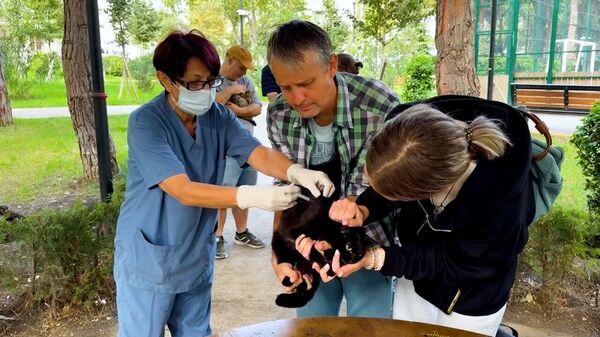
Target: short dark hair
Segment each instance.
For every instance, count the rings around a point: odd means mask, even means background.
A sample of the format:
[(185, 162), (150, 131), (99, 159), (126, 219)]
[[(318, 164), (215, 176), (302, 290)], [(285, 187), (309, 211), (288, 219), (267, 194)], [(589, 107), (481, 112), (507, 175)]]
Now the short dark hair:
[(338, 53), (338, 69), (336, 70), (354, 74), (358, 74), (360, 70), (363, 66), (362, 62), (358, 62), (352, 55), (345, 53)]
[(293, 20), (277, 27), (270, 37), (268, 42), (267, 53), (267, 60), (269, 63), (274, 56), (286, 62), (292, 66), (296, 65), (303, 60), (304, 53), (308, 51), (312, 51), (316, 52), (322, 63), (325, 68), (329, 65), (332, 51), (332, 47), (330, 38), (324, 30), (310, 21)]
[(195, 57), (201, 60), (213, 76), (218, 76), (220, 69), (220, 59), (215, 47), (202, 33), (197, 30), (192, 30), (187, 33), (177, 30), (170, 33), (163, 41), (159, 43), (154, 52), (153, 60), (153, 64), (156, 70), (164, 72), (172, 81), (184, 75), (189, 60)]

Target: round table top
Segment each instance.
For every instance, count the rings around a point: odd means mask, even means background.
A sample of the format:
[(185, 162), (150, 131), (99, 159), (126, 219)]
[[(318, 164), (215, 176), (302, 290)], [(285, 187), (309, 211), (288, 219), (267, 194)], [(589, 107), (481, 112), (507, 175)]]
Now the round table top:
[(440, 326), (422, 323), (399, 320), (370, 318), (344, 317), (323, 317), (317, 318), (291, 319), (272, 321), (242, 327), (226, 331), (213, 335), (215, 337), (256, 337), (260, 336), (281, 337), (346, 337), (351, 336), (386, 337), (390, 336), (399, 337), (482, 337), (483, 335), (471, 332)]

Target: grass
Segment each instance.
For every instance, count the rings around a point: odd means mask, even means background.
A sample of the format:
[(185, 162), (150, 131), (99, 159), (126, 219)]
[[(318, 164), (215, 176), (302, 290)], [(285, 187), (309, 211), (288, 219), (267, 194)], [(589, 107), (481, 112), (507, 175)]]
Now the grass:
[[(26, 108), (49, 107), (63, 107), (67, 105), (66, 92), (64, 79), (60, 78), (52, 82), (41, 82), (31, 83), (27, 97), (20, 98), (10, 92), (11, 88), (8, 88), (11, 98), (10, 103), (12, 108)], [(162, 91), (162, 87), (158, 83), (148, 92), (143, 92), (137, 88), (138, 99), (134, 95), (131, 87), (126, 87), (121, 98), (118, 97), (119, 90), (121, 81), (121, 77), (105, 76), (105, 92), (108, 94), (107, 105), (135, 105), (145, 103)]]
[[(79, 184), (82, 169), (75, 135), (69, 118), (50, 118), (48, 119), (16, 119), (13, 127), (0, 129), (0, 203), (25, 203), (33, 201), (40, 195), (45, 196), (59, 195), (74, 188), (95, 188), (97, 182)], [(554, 144), (565, 149), (565, 158), (562, 168), (564, 183), (563, 190), (556, 203), (568, 208), (586, 210), (586, 199), (584, 187), (584, 180), (577, 162), (575, 147), (569, 143), (567, 136), (554, 136)], [(125, 167), (127, 151), (126, 136), (127, 120), (128, 116), (109, 116), (109, 126), (117, 151), (117, 159), (121, 167)]]
[(587, 212), (587, 205), (585, 189), (585, 180), (577, 161), (577, 157), (576, 148), (573, 144), (569, 143), (569, 137), (565, 136), (553, 136), (554, 145), (564, 148), (565, 154), (565, 158), (561, 168), (561, 173), (564, 179), (563, 188), (559, 196), (556, 201), (556, 205), (559, 205), (567, 209), (575, 209)]
[[(96, 182), (80, 184), (82, 169), (77, 142), (70, 118), (49, 118), (47, 119), (15, 119), (14, 127), (0, 128), (0, 203), (19, 204), (31, 202), (42, 196), (56, 196), (76, 188), (87, 188), (96, 186)], [(126, 139), (126, 132), (127, 116), (109, 116), (109, 124), (112, 136), (118, 150), (117, 157), (120, 166), (125, 163), (127, 150)]]

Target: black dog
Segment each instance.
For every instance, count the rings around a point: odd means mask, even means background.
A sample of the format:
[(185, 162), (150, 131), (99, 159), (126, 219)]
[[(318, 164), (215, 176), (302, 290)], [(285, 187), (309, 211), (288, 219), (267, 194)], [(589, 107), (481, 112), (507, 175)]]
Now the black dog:
[[(301, 307), (311, 300), (319, 284), (320, 276), (312, 267), (313, 262), (317, 262), (321, 268), (327, 264), (331, 265), (335, 250), (340, 250), (340, 265), (358, 262), (363, 256), (368, 244), (363, 227), (347, 227), (330, 219), (328, 215), (329, 209), (334, 199), (321, 197), (314, 199), (308, 190), (303, 189), (303, 194), (311, 197), (309, 202), (298, 198), (298, 204), (283, 212), (279, 228), (274, 232), (272, 240), (272, 248), (280, 263), (286, 262), (292, 264), (300, 273), (312, 275), (312, 286), (309, 290), (305, 281), (296, 288), (294, 293), (283, 293), (277, 296), (276, 304), (282, 307), (294, 308)], [(325, 251), (325, 257), (313, 247), (310, 254), (310, 261), (305, 259), (295, 248), (295, 241), (302, 233), (314, 240), (325, 240), (334, 248)], [(285, 286), (292, 286), (291, 280), (287, 277), (281, 282)], [(335, 274), (330, 270), (328, 274), (333, 277)]]

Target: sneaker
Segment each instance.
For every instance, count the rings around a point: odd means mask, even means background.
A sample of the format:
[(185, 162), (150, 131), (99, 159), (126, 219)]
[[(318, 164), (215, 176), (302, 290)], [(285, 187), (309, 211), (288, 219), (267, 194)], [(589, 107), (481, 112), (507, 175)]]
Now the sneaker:
[(246, 245), (252, 248), (262, 248), (265, 246), (264, 242), (251, 233), (246, 229), (245, 232), (241, 233), (236, 233), (234, 242), (239, 245)]
[(225, 249), (225, 242), (223, 236), (217, 236), (216, 239), (216, 243), (217, 247), (216, 250), (216, 254), (215, 258), (218, 259), (224, 259), (228, 257), (228, 255)]

